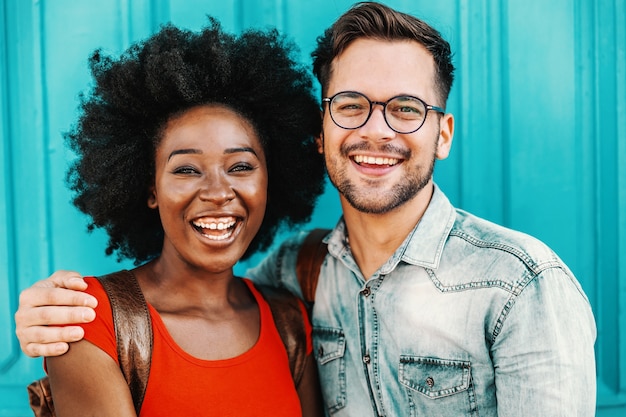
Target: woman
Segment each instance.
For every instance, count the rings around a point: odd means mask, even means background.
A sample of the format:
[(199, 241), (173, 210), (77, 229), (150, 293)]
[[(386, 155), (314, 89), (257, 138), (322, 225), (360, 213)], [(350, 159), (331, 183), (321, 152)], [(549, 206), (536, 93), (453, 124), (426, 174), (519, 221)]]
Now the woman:
[[(323, 187), (323, 162), (315, 151), (313, 138), (320, 130), (319, 113), (308, 74), (290, 58), (293, 47), (275, 33), (249, 31), (238, 37), (225, 34), (215, 20), (198, 34), (167, 26), (144, 42), (133, 46), (117, 60), (95, 52), (90, 61), (96, 87), (83, 99), (81, 117), (67, 139), (78, 159), (68, 174), (70, 186), (76, 193), (74, 204), (93, 219), (90, 228), (104, 227), (109, 235), (107, 253), (134, 259), (138, 266), (133, 272), (149, 306), (154, 336), (150, 375), (140, 415), (293, 416), (321, 415), (314, 364), (311, 354), (299, 390), (294, 386), (284, 348), (265, 300), (250, 281), (233, 276), (234, 263), (269, 245), (279, 226), (306, 222)], [(74, 343), (66, 355), (46, 360), (57, 415), (136, 415), (128, 387), (118, 366), (114, 332), (108, 300), (97, 279), (90, 278), (88, 292), (98, 298), (97, 320), (84, 326), (85, 341)]]

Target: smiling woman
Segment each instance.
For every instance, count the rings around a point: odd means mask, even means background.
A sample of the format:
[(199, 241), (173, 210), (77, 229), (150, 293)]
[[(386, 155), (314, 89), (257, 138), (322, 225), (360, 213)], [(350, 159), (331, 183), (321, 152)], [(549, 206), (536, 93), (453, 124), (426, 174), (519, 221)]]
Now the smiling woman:
[(260, 227), (265, 213), (268, 178), (265, 154), (255, 130), (245, 118), (224, 106), (208, 105), (193, 108), (169, 120), (164, 130), (162, 139), (156, 151), (155, 164), (155, 182), (148, 200), (148, 206), (159, 211), (165, 234), (161, 258), (168, 251), (209, 271), (219, 272), (227, 270), (243, 256)]
[[(76, 193), (74, 204), (93, 219), (90, 227), (103, 227), (109, 235), (108, 252), (133, 259), (139, 266), (131, 271), (130, 278), (137, 281), (148, 304), (154, 337), (149, 380), (140, 415), (201, 415), (209, 402), (215, 415), (262, 416), (314, 416), (322, 413), (316, 373), (311, 353), (310, 324), (302, 323), (307, 338), (297, 341), (306, 348), (307, 357), (303, 378), (292, 378), (287, 354), (268, 304), (259, 290), (248, 280), (233, 276), (233, 267), (240, 259), (268, 245), (281, 223), (297, 224), (308, 220), (324, 182), (323, 160), (315, 151), (314, 137), (320, 130), (318, 107), (312, 95), (310, 76), (291, 59), (292, 46), (275, 32), (246, 32), (237, 38), (223, 32), (216, 20), (198, 34), (168, 26), (116, 59), (95, 52), (90, 60), (96, 87), (83, 98), (80, 119), (68, 136), (69, 146), (79, 156), (69, 173), (70, 186)], [(67, 355), (46, 359), (57, 415), (87, 415), (98, 409), (99, 415), (131, 416), (137, 414), (128, 388), (119, 368), (115, 332), (108, 298), (97, 278), (87, 278), (88, 292), (98, 300), (96, 321), (83, 325), (86, 340), (73, 343)], [(271, 105), (287, 101), (292, 105), (278, 109)]]

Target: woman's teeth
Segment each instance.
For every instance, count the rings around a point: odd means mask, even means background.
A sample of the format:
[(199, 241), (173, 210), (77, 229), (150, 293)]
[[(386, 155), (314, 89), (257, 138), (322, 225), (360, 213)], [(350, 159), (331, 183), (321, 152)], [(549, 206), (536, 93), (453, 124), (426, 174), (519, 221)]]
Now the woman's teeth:
[[(205, 219), (193, 221), (193, 225), (208, 238), (212, 240), (223, 240), (229, 238), (233, 234), (236, 221), (234, 218), (228, 218), (226, 219)], [(224, 233), (215, 234), (215, 230)]]

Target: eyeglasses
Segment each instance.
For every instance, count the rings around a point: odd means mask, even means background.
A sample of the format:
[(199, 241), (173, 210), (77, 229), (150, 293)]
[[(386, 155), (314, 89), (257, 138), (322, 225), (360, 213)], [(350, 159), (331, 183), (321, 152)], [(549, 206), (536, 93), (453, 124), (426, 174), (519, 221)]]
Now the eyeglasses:
[(423, 100), (413, 96), (405, 95), (395, 96), (385, 102), (371, 100), (363, 94), (355, 91), (344, 91), (327, 98), (323, 98), (322, 102), (329, 102), (329, 110), (331, 118), (336, 125), (345, 129), (358, 129), (366, 124), (372, 113), (374, 104), (382, 105), (384, 118), (388, 126), (397, 133), (404, 134), (412, 133), (418, 130), (423, 126), (429, 110), (445, 114), (445, 110), (439, 107), (426, 104)]

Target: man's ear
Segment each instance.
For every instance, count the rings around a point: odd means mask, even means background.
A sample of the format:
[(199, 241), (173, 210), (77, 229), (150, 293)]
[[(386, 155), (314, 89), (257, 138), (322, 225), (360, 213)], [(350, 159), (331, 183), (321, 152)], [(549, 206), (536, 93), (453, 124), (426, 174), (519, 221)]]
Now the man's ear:
[(321, 132), (320, 135), (315, 138), (315, 142), (317, 146), (318, 153), (323, 154), (324, 152), (324, 143), (323, 132)]
[(315, 142), (317, 146), (318, 153), (323, 154), (323, 148), (324, 142), (323, 133), (324, 113), (323, 111), (320, 111), (320, 116), (322, 124), (322, 128), (320, 134), (315, 138)]
[(437, 159), (442, 160), (447, 158), (449, 154), (451, 147), (453, 139), (454, 131), (454, 117), (451, 113), (447, 113), (441, 117), (439, 125), (440, 128), (439, 133), (439, 137), (436, 151), (435, 155)]
[(147, 204), (149, 208), (154, 209), (156, 209), (158, 206), (156, 195), (155, 187), (151, 186), (149, 190), (149, 195), (147, 200)]

